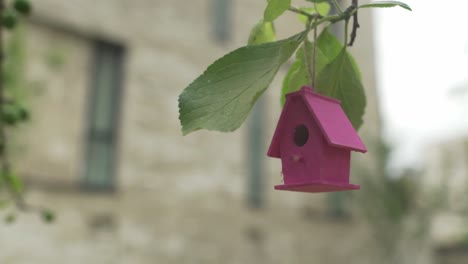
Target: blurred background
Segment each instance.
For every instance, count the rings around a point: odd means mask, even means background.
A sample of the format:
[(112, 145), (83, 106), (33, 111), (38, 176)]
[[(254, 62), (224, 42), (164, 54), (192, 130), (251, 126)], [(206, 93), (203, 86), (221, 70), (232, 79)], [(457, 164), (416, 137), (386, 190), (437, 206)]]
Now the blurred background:
[[(30, 203), (50, 207), (58, 217), (54, 223), (46, 224), (34, 213), (19, 213), (15, 223), (0, 225), (0, 263), (143, 263), (328, 263), (392, 264), (417, 263), (468, 263), (468, 209), (466, 196), (468, 184), (468, 122), (465, 117), (468, 86), (468, 36), (466, 32), (468, 4), (463, 1), (407, 1), (413, 12), (401, 9), (363, 10), (359, 13), (361, 27), (352, 51), (361, 69), (368, 102), (364, 125), (359, 132), (369, 150), (366, 154), (353, 154), (351, 183), (362, 185), (360, 191), (325, 194), (309, 194), (275, 191), (272, 186), (282, 181), (280, 160), (266, 158), (266, 152), (280, 113), (280, 87), (288, 62), (240, 129), (229, 134), (201, 131), (183, 137), (180, 131), (177, 101), (178, 94), (211, 63), (229, 51), (246, 44), (250, 29), (264, 13), (265, 1), (237, 0), (118, 0), (42, 0), (33, 2), (34, 15), (7, 37), (7, 52), (14, 62), (18, 89), (31, 111), (31, 121), (12, 131), (14, 167), (26, 183), (25, 199)], [(283, 38), (300, 31), (301, 27), (294, 14), (286, 14), (276, 22), (278, 37)], [(343, 35), (341, 24), (332, 29), (339, 36)], [(6, 214), (15, 208), (5, 208), (0, 213)], [(299, 7), (306, 2), (292, 1)]]

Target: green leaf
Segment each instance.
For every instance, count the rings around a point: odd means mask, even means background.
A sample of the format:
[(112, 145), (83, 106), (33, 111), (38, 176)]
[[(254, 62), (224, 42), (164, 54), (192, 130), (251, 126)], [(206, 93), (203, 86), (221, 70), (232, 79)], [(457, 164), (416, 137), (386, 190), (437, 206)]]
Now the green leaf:
[(29, 1), (30, 0), (15, 0), (14, 5), (13, 5), (15, 10), (19, 13), (23, 15), (29, 15), (31, 12), (31, 5)]
[(266, 8), (264, 12), (264, 21), (269, 22), (273, 21), (285, 12), (289, 7), (291, 3), (291, 0), (269, 0)]
[[(330, 10), (330, 6), (328, 3), (324, 2), (322, 3), (315, 4), (318, 12), (321, 16), (327, 16)], [(310, 14), (314, 14), (317, 13), (315, 9), (315, 7), (301, 7), (299, 9)], [(308, 19), (307, 16), (300, 14), (297, 15), (297, 16), (299, 20), (300, 21), (305, 24), (306, 24)]]
[[(306, 59), (304, 53), (304, 45), (303, 43), (296, 53), (295, 60), (288, 72), (283, 82), (281, 97), (281, 104), (284, 105), (286, 94), (292, 92), (299, 90), (304, 85), (310, 84), (309, 76), (307, 66), (305, 61)], [(323, 69), (329, 63), (339, 54), (343, 47), (338, 39), (326, 29), (324, 29), (319, 36), (317, 40), (317, 45), (316, 68), (317, 76)], [(313, 45), (310, 41), (305, 41), (309, 58), (307, 59), (311, 65), (312, 63)]]
[(330, 63), (334, 59), (336, 58), (343, 48), (343, 46), (339, 40), (331, 33), (330, 33), (328, 29), (324, 29), (319, 36), (317, 40), (317, 56), (316, 61), (317, 73), (320, 73), (326, 65)]
[(236, 130), (243, 122), (258, 98), (270, 84), (280, 67), (295, 51), (305, 36), (305, 31), (286, 39), (258, 45), (242, 47), (228, 54), (216, 61), (200, 76), (183, 91), (179, 97), (179, 117), (184, 135), (200, 129), (214, 130), (226, 132)]
[(12, 189), (14, 191), (19, 194), (23, 192), (24, 188), (24, 186), (22, 180), (17, 176), (11, 173), (7, 174), (7, 181)]
[(327, 16), (329, 12), (331, 7), (330, 6), (328, 3), (324, 2), (322, 3), (318, 3), (316, 4), (317, 12), (322, 16)]
[(307, 69), (302, 60), (296, 60), (291, 66), (288, 71), (283, 81), (281, 95), (281, 106), (284, 106), (285, 101), (286, 97), (285, 98), (286, 94), (299, 90), (303, 85), (310, 83), (309, 77), (307, 71)]
[(304, 45), (306, 45), (308, 52), (309, 57), (307, 58), (311, 64), (312, 60), (312, 43), (306, 39), (296, 53), (295, 60), (289, 69), (283, 81), (281, 95), (281, 105), (284, 106), (286, 94), (299, 90), (303, 86), (311, 83), (304, 54)]
[(317, 79), (317, 84), (316, 91), (321, 94), (331, 97), (339, 99), (344, 110), (351, 122), (353, 126), (357, 131), (362, 124), (364, 112), (366, 104), (364, 89), (359, 76), (359, 72), (357, 71), (350, 54), (344, 48), (338, 55), (338, 56), (327, 65), (325, 67), (319, 75)]
[(264, 22), (262, 18), (252, 29), (250, 33), (248, 41), (248, 45), (255, 45), (270, 42), (275, 41), (276, 37), (274, 26), (272, 22)]
[(16, 12), (8, 9), (4, 11), (3, 12), (1, 15), (1, 24), (6, 28), (11, 30), (12, 29), (16, 26), (17, 22), (17, 17)]
[(399, 6), (407, 10), (412, 11), (412, 9), (406, 4), (402, 2), (396, 1), (379, 1), (381, 2), (377, 2), (366, 4), (359, 6), (359, 8), (375, 8), (373, 7), (382, 8), (387, 8), (392, 7)]
[[(326, 28), (321, 33), (317, 40), (317, 73), (320, 74), (324, 67), (330, 63), (334, 59), (338, 56), (344, 47), (337, 37), (333, 34)], [(361, 80), (361, 73), (353, 57), (350, 54), (349, 58), (358, 76), (359, 80)]]

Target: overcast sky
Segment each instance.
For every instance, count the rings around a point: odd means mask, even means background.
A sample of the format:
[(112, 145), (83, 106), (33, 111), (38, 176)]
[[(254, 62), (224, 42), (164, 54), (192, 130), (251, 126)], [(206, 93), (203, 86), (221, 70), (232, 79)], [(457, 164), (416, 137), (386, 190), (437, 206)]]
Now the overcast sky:
[(456, 137), (468, 136), (468, 104), (468, 97), (450, 96), (450, 90), (463, 85), (468, 86), (468, 1), (460, 0), (447, 0), (443, 1), (425, 0), (405, 0), (413, 8), (413, 12), (409, 12), (401, 8), (382, 9), (375, 11), (376, 29), (378, 83), (384, 126), (384, 137), (396, 148), (392, 167), (399, 167), (417, 165), (422, 161), (424, 144), (432, 144)]

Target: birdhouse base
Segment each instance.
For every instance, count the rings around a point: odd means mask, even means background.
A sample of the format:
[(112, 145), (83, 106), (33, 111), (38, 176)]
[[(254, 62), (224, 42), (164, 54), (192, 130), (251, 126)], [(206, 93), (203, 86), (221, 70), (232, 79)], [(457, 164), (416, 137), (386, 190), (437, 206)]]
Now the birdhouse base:
[(292, 184), (276, 185), (274, 188), (277, 190), (282, 190), (302, 192), (316, 193), (321, 192), (331, 192), (338, 191), (355, 190), (360, 189), (360, 186), (358, 185), (343, 183), (316, 182), (308, 183), (296, 183)]

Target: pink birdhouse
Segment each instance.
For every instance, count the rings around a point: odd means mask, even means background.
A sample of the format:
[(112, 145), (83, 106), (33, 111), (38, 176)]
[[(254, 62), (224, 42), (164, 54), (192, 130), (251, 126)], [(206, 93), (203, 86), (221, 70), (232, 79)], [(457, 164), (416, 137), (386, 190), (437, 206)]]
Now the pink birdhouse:
[(303, 86), (300, 91), (290, 93), (286, 95), (286, 101), (271, 143), (267, 155), (271, 157), (280, 158), (282, 162), (282, 170), (284, 185), (276, 185), (274, 189), (304, 192), (327, 192), (359, 189), (361, 186), (349, 184), (350, 162), (351, 151), (367, 152), (366, 148), (344, 112), (338, 100), (315, 93), (310, 87)]

